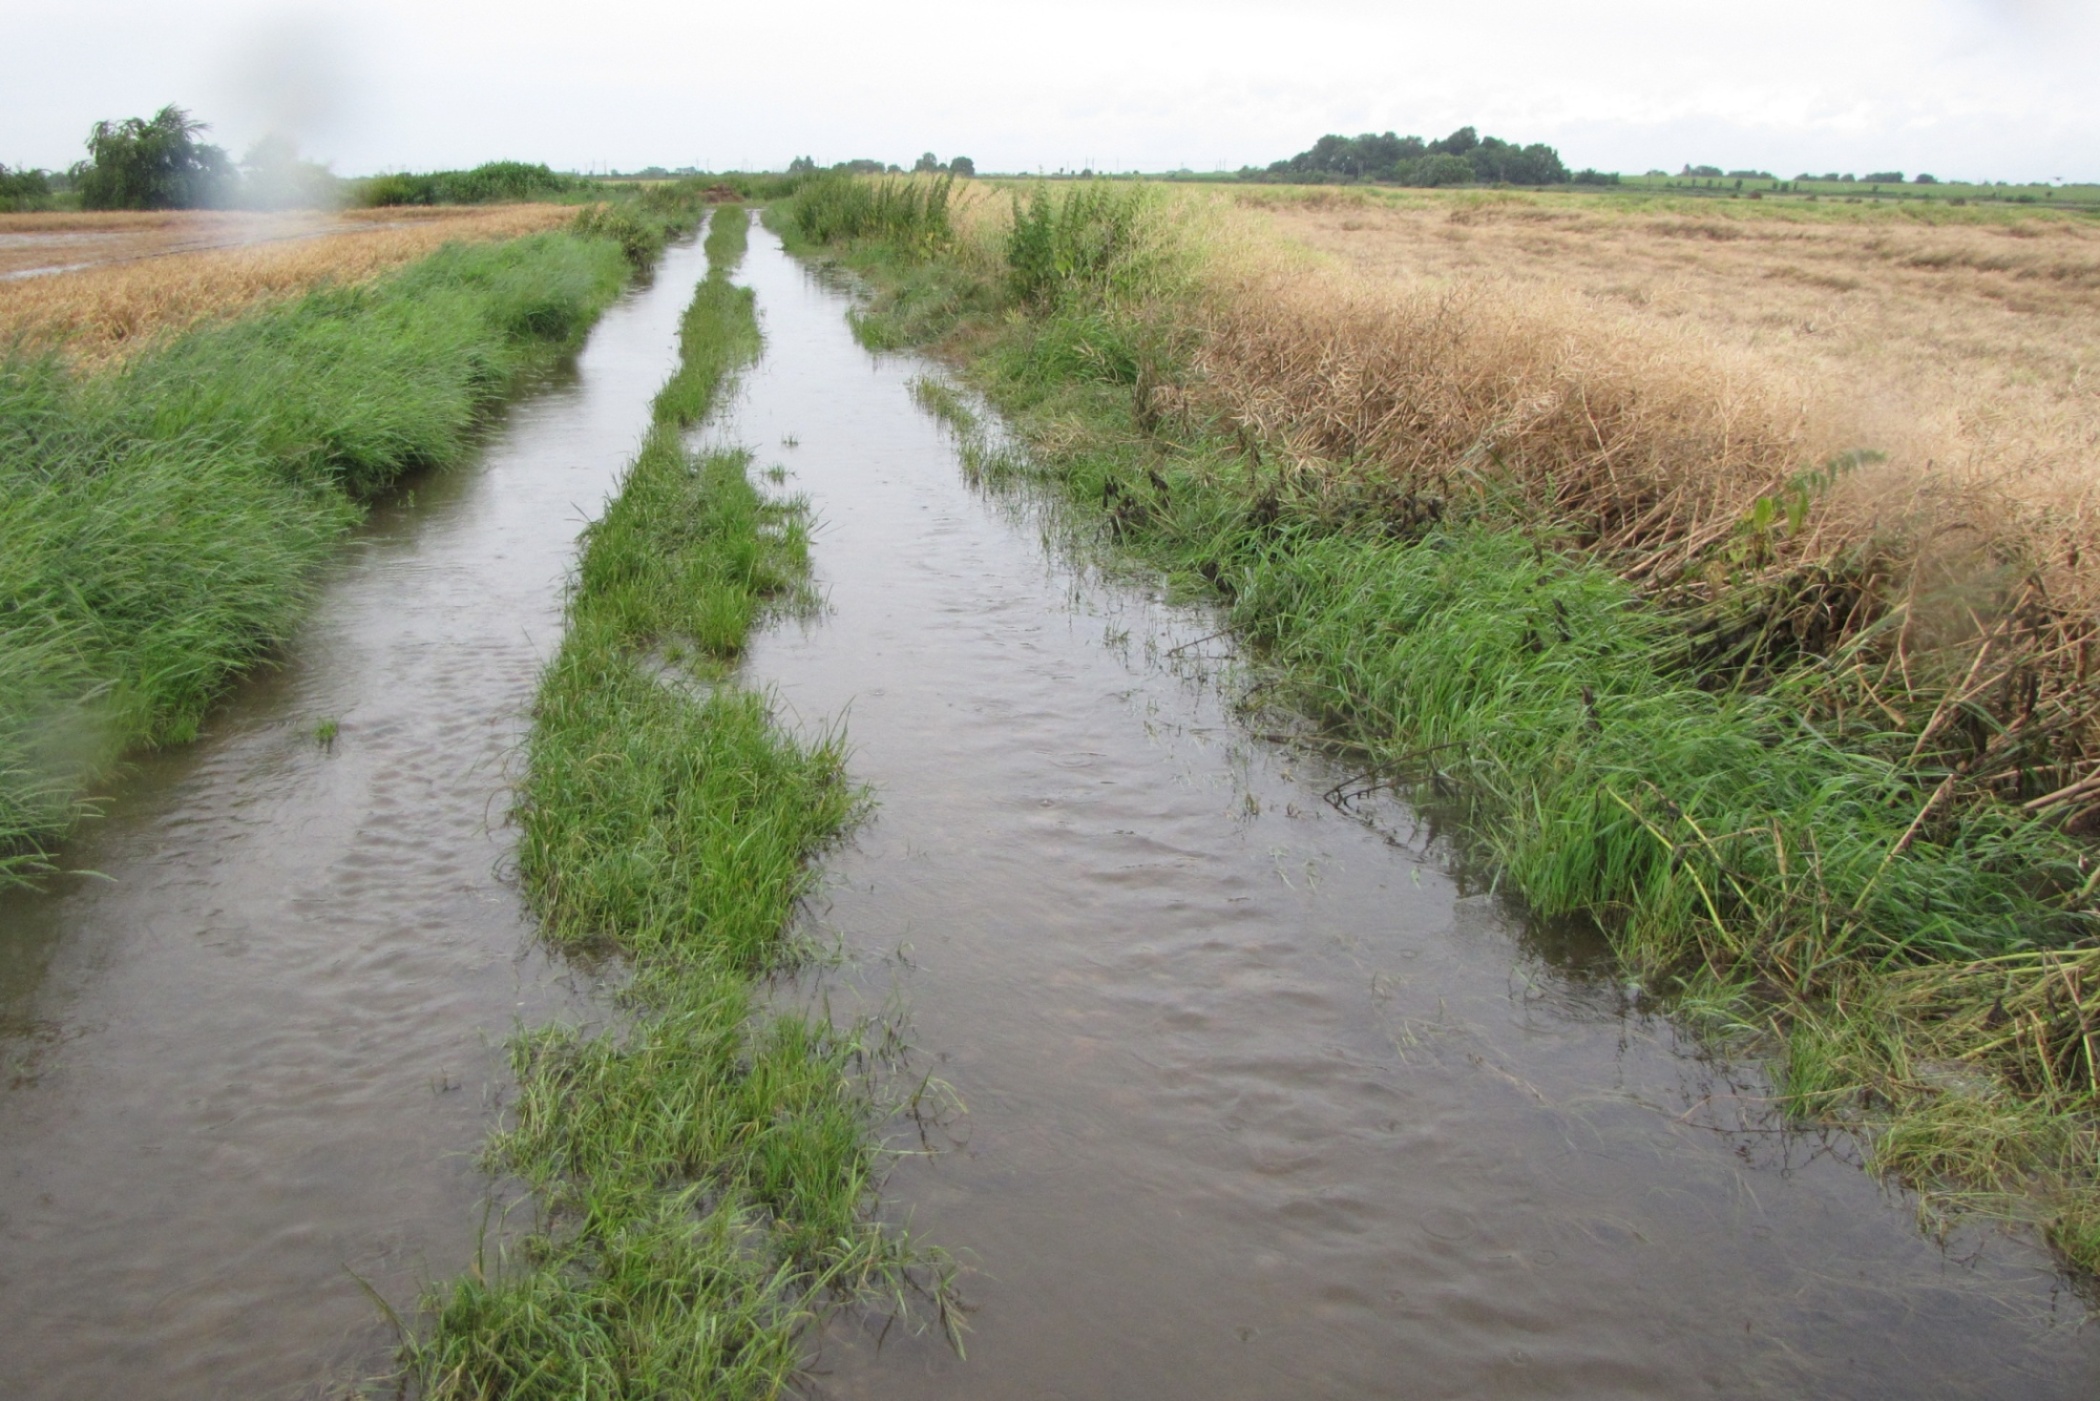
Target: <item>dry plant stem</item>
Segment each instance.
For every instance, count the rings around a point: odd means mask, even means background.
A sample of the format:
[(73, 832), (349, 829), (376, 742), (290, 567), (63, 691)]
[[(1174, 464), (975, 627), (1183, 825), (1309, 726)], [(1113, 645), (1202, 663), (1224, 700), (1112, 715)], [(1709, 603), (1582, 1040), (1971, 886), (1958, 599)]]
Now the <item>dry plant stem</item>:
[[(1822, 491), (1802, 524), (1765, 541), (1780, 572), (1879, 558), (1881, 602), (1854, 600), (1847, 633), (1900, 609), (1906, 624), (1890, 655), (1908, 694), (1947, 700), (1946, 684), (2005, 616), (2029, 608), (2046, 615), (1980, 683), (2043, 653), (2044, 692), (2060, 684), (2100, 603), (2100, 584), (2090, 569), (2100, 436), (2100, 232), (2090, 220), (2047, 214), (1959, 217), (1775, 207), (1654, 208), (1591, 198), (1412, 193), (1351, 198), (1280, 191), (1249, 199), (1260, 229), (1242, 242), (1282, 239), (1325, 261), (1292, 266), (1272, 254), (1240, 258), (1227, 294), (1236, 318), (1287, 315), (1327, 341), (1320, 357), (1255, 359), (1247, 376), (1282, 401), (1245, 416), (1273, 433), (1325, 419), (1332, 459), (1367, 453), (1389, 470), (1412, 471), (1410, 457), (1381, 450), (1377, 432), (1346, 431), (1324, 403), (1381, 377), (1375, 350), (1352, 345), (1368, 304), (1399, 330), (1448, 322), (1451, 306), (1468, 328), (1422, 371), (1449, 392), (1403, 398), (1426, 416), (1428, 461), (1461, 461), (1494, 406), (1568, 400), (1584, 412), (1561, 446), (1495, 448), (1520, 474), (1551, 473), (1529, 500), (1591, 536), (1627, 578), (1664, 587), (1731, 543), (1754, 502), (1807, 464), (1858, 446), (1887, 454)], [(1675, 458), (1646, 480), (1613, 450), (1613, 415), (1594, 411), (1615, 384), (1637, 389), (1653, 418), (1633, 436)], [(2032, 596), (1995, 602), (1966, 637), (1950, 636), (1944, 611), (2003, 571), (2030, 575)], [(1513, 357), (1466, 349), (1514, 317), (1543, 350)], [(1265, 263), (1299, 295), (1263, 313)], [(2090, 769), (2091, 734), (2068, 738), (2055, 759)], [(1483, 404), (1455, 430), (1442, 428), (1452, 394)], [(1254, 398), (1251, 388), (1228, 384), (1235, 409)], [(1918, 647), (1930, 655), (1929, 677), (1914, 673)], [(1322, 389), (1291, 392), (1294, 371)], [(1690, 417), (1669, 408), (1690, 394)]]

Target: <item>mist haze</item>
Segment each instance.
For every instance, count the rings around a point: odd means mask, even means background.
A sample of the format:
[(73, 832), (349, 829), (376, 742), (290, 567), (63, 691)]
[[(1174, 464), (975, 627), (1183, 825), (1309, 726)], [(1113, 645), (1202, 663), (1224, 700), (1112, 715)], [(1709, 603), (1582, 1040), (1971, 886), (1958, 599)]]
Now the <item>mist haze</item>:
[(825, 163), (865, 155), (907, 164), (922, 150), (971, 155), (982, 170), (1234, 168), (1287, 156), (1321, 133), (1390, 129), (1435, 136), (1461, 125), (1558, 146), (1570, 164), (1633, 172), (1702, 162), (1778, 172), (1899, 168), (1972, 179), (2093, 179), (2100, 123), (2088, 76), (2100, 54), (2097, 8), (2064, 0), (1875, 0), (1686, 6), (1641, 0), (1572, 5), (1496, 0), (1468, 7), (1326, 3), (1078, 3), (1055, 8), (926, 2), (878, 8), (822, 3), (786, 8), (625, 0), (589, 7), (552, 3), (271, 7), (209, 1), (175, 8), (118, 0), (29, 0), (9, 21), (15, 61), (0, 125), (0, 162), (60, 168), (76, 160), (91, 122), (180, 103), (214, 126), (212, 138), (238, 154), (266, 135), (285, 135), (344, 175), (520, 158), (567, 168), (777, 168), (801, 153)]

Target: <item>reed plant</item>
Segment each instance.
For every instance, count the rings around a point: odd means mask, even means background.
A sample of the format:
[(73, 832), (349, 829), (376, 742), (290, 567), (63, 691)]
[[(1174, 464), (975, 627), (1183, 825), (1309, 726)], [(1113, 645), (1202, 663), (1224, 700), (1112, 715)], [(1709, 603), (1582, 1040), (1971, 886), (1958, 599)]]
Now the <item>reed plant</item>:
[(792, 221), (799, 235), (818, 244), (848, 239), (879, 238), (896, 250), (918, 256), (934, 254), (953, 243), (954, 230), (950, 214), (955, 182), (951, 176), (860, 178), (844, 175), (825, 175), (804, 184), (792, 199)]
[[(2096, 698), (2082, 671), (2079, 623), (2016, 557), (1934, 573), (1900, 529), (1863, 537), (1834, 525), (1832, 499), (1871, 460), (1827, 451), (1792, 404), (1749, 377), (1689, 372), (1675, 346), (1645, 347), (1470, 289), (1338, 293), (1313, 267), (1240, 248), (1203, 225), (1128, 218), (1111, 194), (1079, 187), (971, 218), (938, 272), (873, 236), (833, 244), (876, 288), (858, 320), (880, 341), (949, 347), (1034, 446), (1034, 466), (1109, 543), (1222, 603), (1286, 697), (1362, 755), (1368, 782), (1429, 785), (1472, 808), (1471, 841), (1538, 913), (1593, 919), (1651, 988), (1688, 990), (1735, 1027), (1760, 1026), (1792, 1108), (1860, 1126), (1882, 1167), (1942, 1202), (2030, 1212), (2073, 1264), (2100, 1268), (2100, 1067), (2096, 1067), (2100, 863), (2070, 817), (2100, 794), (2080, 780)], [(1109, 250), (1085, 277), (1045, 279), (1059, 244)]]
[(719, 207), (708, 236), (710, 270), (682, 320), (680, 365), (656, 402), (651, 431), (612, 504), (586, 532), (561, 648), (542, 680), (518, 803), (521, 875), (546, 939), (572, 955), (622, 958), (633, 970), (622, 1026), (594, 1033), (562, 1025), (518, 1032), (511, 1049), (519, 1090), (514, 1115), (490, 1140), (488, 1165), (532, 1188), (536, 1226), (521, 1244), (428, 1294), (402, 1352), (405, 1379), (426, 1397), (773, 1397), (801, 1365), (803, 1330), (838, 1301), (947, 1295), (941, 1260), (870, 1217), (882, 1160), (870, 1052), (858, 1028), (837, 1028), (821, 1016), (765, 1008), (753, 981), (793, 963), (787, 925), (811, 878), (811, 858), (845, 829), (866, 799), (846, 778), (838, 734), (800, 743), (774, 723), (767, 696), (738, 687), (733, 668), (755, 618), (800, 596), (809, 566), (803, 507), (761, 497), (740, 451), (694, 452), (684, 438), (761, 346), (750, 292), (727, 281), (747, 237), (744, 209)]
[(1130, 289), (1140, 285), (1150, 261), (1145, 255), (1158, 247), (1146, 239), (1145, 215), (1152, 200), (1148, 187), (1089, 184), (1054, 197), (1038, 182), (1025, 201), (1016, 193), (1004, 251), (1010, 291), (1017, 301), (1042, 306)]

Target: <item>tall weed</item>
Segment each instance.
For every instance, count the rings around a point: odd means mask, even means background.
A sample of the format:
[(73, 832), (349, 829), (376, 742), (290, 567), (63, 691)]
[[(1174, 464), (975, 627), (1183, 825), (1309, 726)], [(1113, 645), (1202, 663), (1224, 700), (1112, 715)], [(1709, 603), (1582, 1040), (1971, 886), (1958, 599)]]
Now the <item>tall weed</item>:
[(913, 256), (927, 257), (952, 245), (955, 236), (950, 211), (955, 182), (950, 176), (858, 178), (844, 175), (826, 175), (801, 186), (793, 198), (793, 221), (802, 237), (817, 243), (878, 237), (900, 251)]
[(1054, 195), (1042, 184), (1035, 185), (1025, 203), (1016, 195), (1005, 249), (1009, 286), (1015, 299), (1041, 307), (1081, 296), (1134, 290), (1146, 248), (1143, 221), (1152, 198), (1144, 186), (1095, 182)]

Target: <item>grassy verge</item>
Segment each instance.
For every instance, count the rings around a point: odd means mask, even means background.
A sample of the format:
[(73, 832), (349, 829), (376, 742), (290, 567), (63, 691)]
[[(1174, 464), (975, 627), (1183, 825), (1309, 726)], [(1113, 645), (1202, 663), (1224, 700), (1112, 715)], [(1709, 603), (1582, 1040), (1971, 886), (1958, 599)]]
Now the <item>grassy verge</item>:
[(423, 1326), (404, 1350), (405, 1371), (424, 1397), (766, 1397), (780, 1392), (800, 1360), (799, 1334), (830, 1301), (902, 1291), (928, 1257), (869, 1219), (878, 1161), (866, 1054), (855, 1033), (818, 1018), (760, 1010), (753, 981), (793, 958), (784, 930), (810, 878), (809, 858), (851, 821), (864, 798), (846, 779), (837, 737), (803, 746), (774, 726), (764, 697), (737, 687), (732, 671), (756, 616), (800, 596), (808, 550), (800, 505), (765, 500), (750, 482), (745, 453), (688, 450), (683, 431), (702, 420), (728, 377), (760, 349), (751, 293), (727, 280), (745, 245), (746, 212), (728, 205), (716, 212), (707, 245), (711, 269), (683, 320), (680, 367), (655, 401), (654, 424), (615, 501), (587, 532), (562, 648), (542, 681), (519, 806), (522, 875), (548, 940), (572, 954), (621, 956), (633, 969), (626, 1026), (593, 1035), (563, 1026), (522, 1033), (512, 1045), (520, 1092), (515, 1121), (491, 1141), (489, 1165), (528, 1184), (538, 1204), (538, 1226), (517, 1249), (425, 1297)]
[[(1180, 244), (1142, 191), (1097, 187), (1014, 200), (1010, 216), (966, 227), (945, 202), (811, 188), (777, 216), (791, 248), (842, 258), (876, 288), (855, 324), (869, 345), (935, 344), (957, 358), (1035, 448), (1026, 469), (1052, 482), (1113, 545), (1223, 606), (1274, 672), (1273, 691), (1329, 723), (1381, 777), (1462, 792), (1478, 819), (1472, 840), (1540, 914), (1588, 916), (1608, 931), (1630, 970), (1775, 1053), (1781, 1091), (1793, 1113), (1857, 1124), (1876, 1165), (1925, 1190), (1931, 1208), (1975, 1206), (2036, 1219), (2073, 1265), (2100, 1268), (2100, 959), (2093, 852), (2043, 805), (2018, 800), (2048, 780), (2021, 769), (2007, 801), (1963, 780), (2019, 759), (2033, 717), (1969, 702), (1976, 669), (1934, 693), (1923, 676), (1899, 706), (1866, 704), (1857, 681), (1875, 635), (1828, 640), (1808, 631), (1715, 647), (1713, 620), (1741, 601), (1724, 581), (1783, 521), (1769, 499), (1739, 528), (1678, 548), (1723, 585), (1692, 614), (1638, 585), (1553, 492), (1535, 492), (1490, 436), (1430, 466), (1440, 489), (1416, 491), (1372, 458), (1309, 461), (1316, 425), (1278, 437), (1203, 392), (1234, 310), (1203, 304), (1202, 249)], [(1405, 368), (1425, 389), (1384, 423), (1402, 424), (1438, 391), (1431, 359)], [(1421, 451), (1421, 437), (1385, 427), (1398, 454)], [(1010, 472), (979, 449), (966, 458)]]
[(187, 742), (230, 678), (266, 657), (301, 617), (315, 566), (362, 513), (361, 502), (410, 470), (446, 466), (466, 455), (489, 411), (537, 370), (570, 351), (626, 279), (621, 247), (609, 239), (548, 232), (499, 244), (448, 247), (398, 273), (361, 285), (326, 288), (255, 314), (194, 330), (106, 374), (79, 374), (55, 355), (9, 354), (0, 360), (0, 884), (25, 881), (53, 869), (53, 847), (95, 804), (92, 795), (129, 749)]

